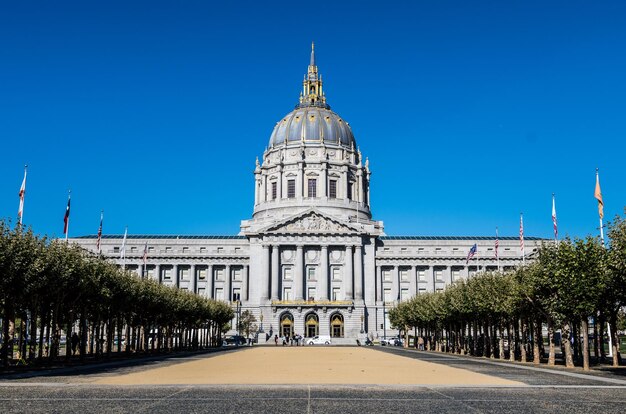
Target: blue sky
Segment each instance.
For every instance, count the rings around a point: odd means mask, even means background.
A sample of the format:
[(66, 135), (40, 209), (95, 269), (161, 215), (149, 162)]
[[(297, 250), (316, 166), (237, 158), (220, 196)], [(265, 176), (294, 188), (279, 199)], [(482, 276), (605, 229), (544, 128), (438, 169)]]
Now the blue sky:
[(253, 173), (255, 158), (263, 153), (275, 123), (296, 104), (313, 39), (316, 43), (317, 60), (330, 106), (351, 124), (362, 153), (369, 157), (372, 174), (371, 202), (375, 219), (384, 221), (387, 235), (492, 235), (497, 225), (501, 235), (517, 235), (520, 212), (524, 212), (525, 234), (551, 238), (551, 193), (556, 193), (560, 233), (581, 236), (597, 234), (598, 218), (593, 192), (596, 166), (600, 170), (606, 217), (622, 214), (626, 202), (624, 156), (626, 148), (626, 1), (569, 1), (303, 2), (110, 1), (4, 2), (0, 7), (0, 133), (2, 160), (0, 164), (0, 216), (15, 219), (24, 163), (29, 165), (24, 221), (38, 233), (61, 237), (68, 188), (72, 188), (71, 236), (96, 234), (101, 208), (105, 211), (104, 234), (120, 234), (128, 224), (129, 234), (237, 234), (240, 220), (251, 217), (254, 196)]

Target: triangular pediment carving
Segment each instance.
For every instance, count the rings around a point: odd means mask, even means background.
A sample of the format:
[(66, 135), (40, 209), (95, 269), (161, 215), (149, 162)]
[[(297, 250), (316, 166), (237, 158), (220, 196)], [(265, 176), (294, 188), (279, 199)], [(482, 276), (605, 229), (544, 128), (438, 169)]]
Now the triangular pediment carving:
[(287, 219), (279, 223), (276, 223), (264, 229), (263, 233), (315, 233), (319, 234), (328, 233), (354, 233), (356, 229), (333, 218), (327, 216), (317, 211), (311, 210)]

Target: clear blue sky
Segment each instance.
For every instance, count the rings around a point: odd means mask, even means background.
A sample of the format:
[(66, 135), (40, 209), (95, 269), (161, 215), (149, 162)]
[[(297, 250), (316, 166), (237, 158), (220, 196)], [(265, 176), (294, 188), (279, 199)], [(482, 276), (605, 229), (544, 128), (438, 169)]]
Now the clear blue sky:
[(350, 123), (363, 155), (370, 157), (372, 210), (389, 235), (492, 235), (497, 225), (501, 235), (518, 235), (519, 213), (524, 211), (526, 235), (551, 237), (551, 193), (556, 192), (560, 233), (578, 236), (597, 233), (598, 217), (593, 193), (596, 167), (600, 169), (607, 218), (623, 212), (626, 201), (626, 1), (549, 1), (295, 2), (273, 3), (260, 2), (154, 1), (3, 2), (0, 8), (0, 216), (15, 219), (24, 164), (30, 165), (24, 218), (38, 233), (61, 237), (68, 188), (72, 188), (71, 236), (96, 234), (101, 208), (105, 211), (104, 234), (120, 234), (128, 224), (130, 234), (237, 234), (240, 220), (251, 217), (254, 196), (253, 173), (255, 158), (263, 152), (275, 123), (296, 104), (313, 39), (316, 43), (317, 60), (331, 107)]

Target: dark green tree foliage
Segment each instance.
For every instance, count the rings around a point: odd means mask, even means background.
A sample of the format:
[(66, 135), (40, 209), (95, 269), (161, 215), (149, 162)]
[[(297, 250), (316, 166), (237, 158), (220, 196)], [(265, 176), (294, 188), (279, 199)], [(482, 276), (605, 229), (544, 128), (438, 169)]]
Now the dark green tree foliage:
[(28, 321), (30, 331), (20, 328), (19, 357), (30, 363), (48, 359), (57, 359), (61, 351), (62, 334), (66, 335), (65, 355), (68, 359), (72, 353), (70, 334), (78, 327), (79, 344), (76, 350), (81, 359), (87, 355), (109, 356), (114, 352), (155, 352), (216, 346), (223, 329), (235, 315), (228, 303), (206, 299), (186, 291), (161, 285), (153, 280), (143, 279), (81, 249), (58, 240), (51, 241), (36, 236), (30, 231), (19, 226), (12, 230), (6, 222), (0, 220), (0, 306), (2, 313), (3, 327), (0, 359), (6, 367), (15, 355), (11, 332), (13, 326), (25, 327)]
[(613, 365), (618, 366), (620, 361), (616, 331), (619, 312), (626, 304), (626, 222), (618, 216), (609, 226), (609, 246), (605, 250), (598, 238), (566, 239), (556, 244), (552, 242), (546, 243), (540, 248), (533, 262), (505, 273), (486, 272), (468, 280), (459, 280), (442, 292), (422, 294), (400, 304), (389, 313), (392, 323), (396, 326), (414, 330), (417, 336), (423, 337), (427, 350), (437, 350), (495, 358), (527, 361), (530, 355), (537, 365), (546, 353), (544, 349), (543, 327), (547, 328), (548, 364), (555, 364), (556, 331), (560, 330), (566, 365), (573, 368), (576, 354), (578, 363), (585, 369), (589, 369), (590, 360), (589, 337), (589, 320), (596, 321), (601, 333), (603, 329), (602, 317), (606, 317), (610, 326), (614, 347)]

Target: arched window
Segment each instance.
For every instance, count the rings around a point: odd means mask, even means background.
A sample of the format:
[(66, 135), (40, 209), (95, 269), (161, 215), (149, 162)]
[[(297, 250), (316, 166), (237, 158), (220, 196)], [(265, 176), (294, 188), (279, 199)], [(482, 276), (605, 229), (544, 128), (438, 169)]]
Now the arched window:
[(331, 316), (330, 323), (330, 327), (331, 337), (338, 338), (344, 338), (344, 318), (340, 313), (336, 313)]
[(282, 315), (281, 314), (280, 323), (280, 335), (283, 336), (289, 336), (289, 337), (293, 336), (294, 332), (294, 320), (292, 315), (288, 312), (287, 312)]
[(305, 321), (305, 337), (311, 338), (319, 334), (319, 319), (316, 313), (311, 313), (306, 316)]

